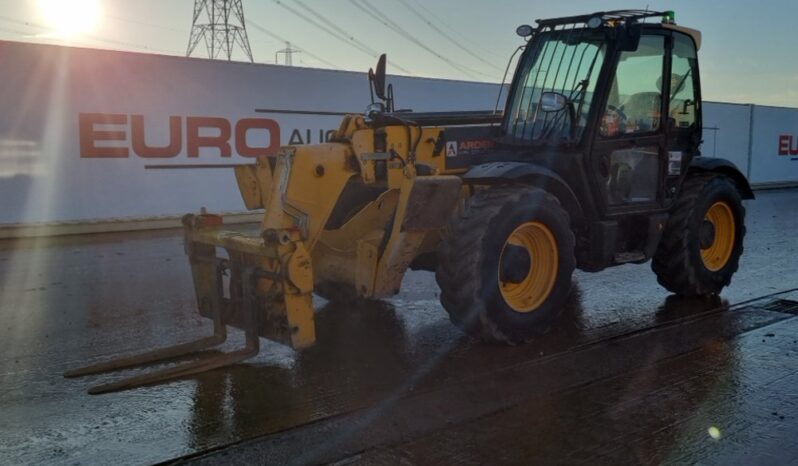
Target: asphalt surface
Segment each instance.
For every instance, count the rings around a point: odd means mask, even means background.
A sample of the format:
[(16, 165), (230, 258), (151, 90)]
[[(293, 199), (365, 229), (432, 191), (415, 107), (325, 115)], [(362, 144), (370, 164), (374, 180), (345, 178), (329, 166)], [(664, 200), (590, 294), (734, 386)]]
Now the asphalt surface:
[[(798, 287), (798, 190), (759, 192), (757, 201), (748, 202), (748, 233), (739, 272), (718, 300), (683, 300), (672, 297), (657, 284), (648, 264), (623, 266), (595, 274), (576, 273), (576, 286), (561, 325), (537, 341), (512, 348), (471, 341), (450, 324), (439, 303), (432, 273), (410, 272), (397, 298), (352, 306), (317, 301), (318, 344), (300, 353), (265, 341), (260, 355), (243, 364), (162, 385), (99, 396), (86, 395), (88, 386), (120, 378), (114, 374), (75, 379), (62, 379), (62, 371), (110, 357), (185, 341), (210, 334), (210, 324), (195, 313), (192, 286), (179, 231), (163, 231), (0, 242), (0, 464), (143, 464), (174, 461), (207, 463), (470, 464), (524, 463), (723, 464), (798, 464), (798, 362), (797, 292), (783, 292)], [(233, 349), (244, 340), (236, 330), (225, 348)]]

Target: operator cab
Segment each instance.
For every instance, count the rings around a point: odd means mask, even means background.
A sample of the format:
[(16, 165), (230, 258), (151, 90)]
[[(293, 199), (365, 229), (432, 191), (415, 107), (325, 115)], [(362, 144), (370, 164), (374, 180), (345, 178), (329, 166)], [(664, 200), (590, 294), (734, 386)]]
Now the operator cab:
[[(701, 101), (697, 51), (700, 45), (700, 32), (673, 25), (673, 13), (625, 10), (538, 21), (538, 28), (520, 27), (519, 34), (526, 35), (528, 43), (518, 65), (508, 98), (498, 142), (515, 152), (515, 158), (544, 163), (553, 168), (575, 189), (590, 188), (580, 197), (597, 199), (596, 208), (606, 216), (619, 215), (639, 210), (647, 211), (667, 208), (675, 197), (679, 182), (691, 159), (697, 155), (701, 138)], [(573, 162), (581, 162), (585, 169), (577, 170)], [(661, 23), (645, 22), (651, 18), (661, 18)]]
[[(580, 143), (591, 128), (590, 123), (596, 119), (602, 137), (615, 137), (625, 134), (656, 132), (662, 127), (664, 110), (671, 111), (665, 121), (671, 128), (698, 129), (696, 114), (700, 106), (696, 50), (700, 43), (700, 32), (673, 25), (671, 12), (660, 13), (625, 10), (581, 16), (539, 21), (537, 30), (527, 26), (519, 27), (519, 34), (528, 34), (529, 43), (518, 65), (508, 99), (502, 128), (504, 142), (512, 144), (548, 144), (559, 142)], [(663, 24), (641, 22), (648, 18), (663, 16)]]
[(442, 127), (443, 131), (435, 144), (434, 155), (446, 153), (443, 173), (464, 173), (464, 180), (500, 180), (516, 177), (556, 178), (579, 200), (587, 222), (668, 211), (694, 157), (698, 156), (702, 130), (700, 81), (697, 53), (702, 38), (699, 31), (674, 25), (674, 13), (637, 10), (620, 10), (536, 21), (537, 26), (520, 26), (517, 31), (526, 41), (515, 71), (503, 112), (445, 112), (419, 113), (394, 110), (392, 88), (385, 89), (384, 56), (371, 78), (375, 94), (384, 102), (371, 105), (366, 115), (373, 128), (394, 124)]

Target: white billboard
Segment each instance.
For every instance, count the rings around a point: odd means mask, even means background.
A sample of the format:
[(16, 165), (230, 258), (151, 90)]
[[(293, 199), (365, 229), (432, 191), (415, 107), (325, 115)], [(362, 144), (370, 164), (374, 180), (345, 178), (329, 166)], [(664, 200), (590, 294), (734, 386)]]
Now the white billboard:
[(702, 156), (724, 158), (733, 162), (744, 174), (748, 175), (748, 157), (750, 142), (750, 129), (751, 105), (736, 104), (704, 101), (702, 106), (703, 118), (703, 143), (701, 147)]
[[(182, 215), (204, 206), (213, 211), (244, 211), (230, 165), (250, 162), (255, 155), (275, 152), (279, 145), (317, 143), (338, 126), (344, 112), (362, 112), (370, 101), (367, 74), (361, 73), (224, 62), (197, 59), (0, 41), (0, 226)], [(389, 77), (395, 88), (397, 107), (425, 111), (493, 109), (498, 91), (496, 84), (417, 78)]]
[(751, 168), (750, 179), (752, 183), (761, 184), (781, 184), (798, 182), (798, 109), (763, 106), (755, 106), (753, 114), (752, 131), (754, 136), (751, 148)]

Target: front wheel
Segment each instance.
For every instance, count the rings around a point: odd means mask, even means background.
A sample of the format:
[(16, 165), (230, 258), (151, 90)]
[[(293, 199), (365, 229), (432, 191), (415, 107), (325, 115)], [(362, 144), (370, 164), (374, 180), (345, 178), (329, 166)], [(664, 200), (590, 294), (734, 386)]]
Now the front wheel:
[(652, 267), (660, 284), (670, 291), (683, 296), (711, 296), (719, 294), (723, 287), (728, 286), (738, 267), (743, 250), (745, 209), (738, 191), (732, 180), (723, 175), (704, 174), (691, 177), (684, 181), (681, 192), (672, 210), (662, 239), (652, 261)]
[(436, 279), (441, 289), (441, 302), (454, 323), (473, 336), (488, 341), (519, 343), (545, 333), (555, 321), (563, 309), (571, 287), (571, 278), (575, 265), (574, 251), (575, 241), (568, 215), (554, 196), (542, 190), (527, 186), (500, 186), (480, 191), (466, 201), (464, 207), (452, 219), (439, 248)]

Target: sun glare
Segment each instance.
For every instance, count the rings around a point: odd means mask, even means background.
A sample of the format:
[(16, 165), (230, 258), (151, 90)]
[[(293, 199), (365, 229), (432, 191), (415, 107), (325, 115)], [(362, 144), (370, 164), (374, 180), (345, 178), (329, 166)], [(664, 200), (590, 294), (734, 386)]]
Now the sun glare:
[(48, 27), (52, 28), (53, 32), (58, 35), (68, 37), (72, 37), (89, 33), (97, 26), (101, 16), (101, 7), (98, 0), (39, 0), (39, 6), (42, 16)]

